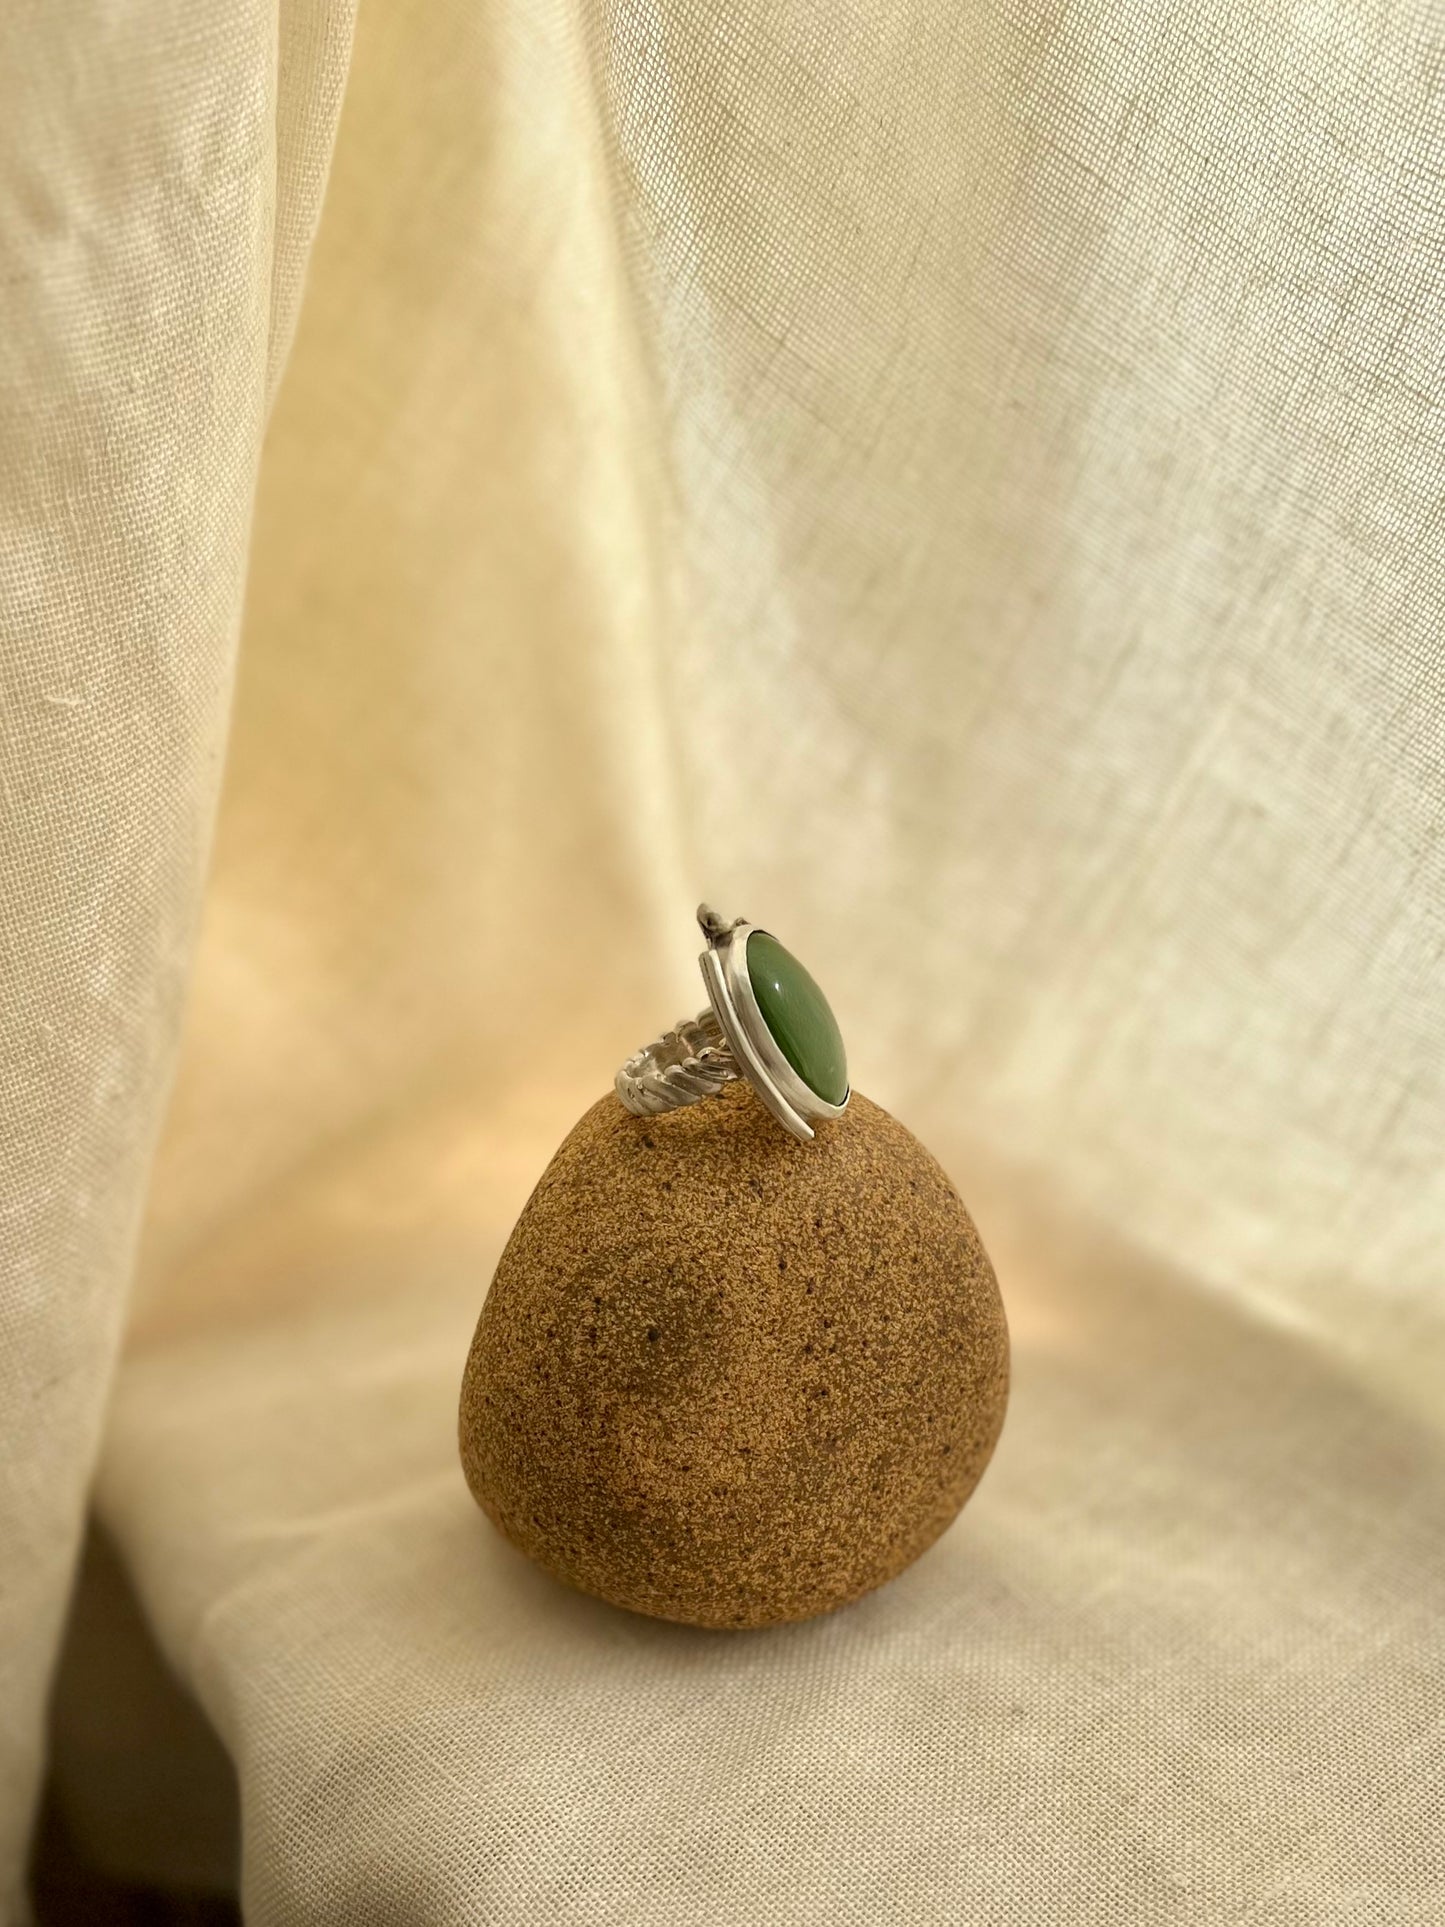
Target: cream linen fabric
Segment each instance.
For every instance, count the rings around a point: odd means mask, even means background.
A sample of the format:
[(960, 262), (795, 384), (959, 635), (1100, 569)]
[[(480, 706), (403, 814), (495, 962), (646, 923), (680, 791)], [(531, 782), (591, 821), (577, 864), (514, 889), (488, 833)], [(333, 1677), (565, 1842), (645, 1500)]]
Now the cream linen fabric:
[[(1445, 869), (1445, 28), (1433, 4), (1186, 4), (438, 4), (264, 5), (13, 7), (4, 25), (3, 882), (2, 1866), (17, 1880), (42, 1692), (105, 1403), (188, 968), (189, 1007), (126, 1346), (99, 1460), (98, 1498), (172, 1664), (200, 1695), (240, 1772), (247, 1918), (258, 1923), (1435, 1923), (1444, 1917), (1445, 1019), (1440, 986)], [(544, 1159), (627, 1050), (697, 1001), (688, 914), (702, 893), (775, 926), (818, 966), (846, 1023), (857, 1083), (912, 1123), (954, 1171), (995, 1250), (1015, 1326), (1016, 1395), (995, 1467), (955, 1532), (893, 1588), (827, 1623), (729, 1640), (644, 1622), (560, 1591), (501, 1545), (468, 1500), (454, 1457), (456, 1381), (490, 1265)], [(225, 789), (202, 911), (202, 872), (229, 714)]]
[(176, 1030), (223, 748), (270, 358), (291, 328), (329, 157), (349, 31), (339, 11), (290, 1), (280, 37), (269, 4), (66, 4), (19, 0), (0, 11), (0, 955), (0, 1917), (13, 1893), (29, 1815), (47, 1673), (68, 1587)]

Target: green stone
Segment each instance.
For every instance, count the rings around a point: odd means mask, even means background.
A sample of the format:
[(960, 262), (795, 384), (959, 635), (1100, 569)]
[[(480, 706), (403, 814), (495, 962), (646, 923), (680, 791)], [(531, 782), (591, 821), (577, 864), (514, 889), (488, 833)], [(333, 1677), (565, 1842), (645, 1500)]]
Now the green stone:
[(786, 948), (765, 931), (754, 931), (748, 936), (746, 959), (750, 982), (767, 1027), (787, 1062), (812, 1092), (829, 1104), (841, 1104), (848, 1095), (848, 1077), (843, 1040), (829, 1004), (811, 975)]

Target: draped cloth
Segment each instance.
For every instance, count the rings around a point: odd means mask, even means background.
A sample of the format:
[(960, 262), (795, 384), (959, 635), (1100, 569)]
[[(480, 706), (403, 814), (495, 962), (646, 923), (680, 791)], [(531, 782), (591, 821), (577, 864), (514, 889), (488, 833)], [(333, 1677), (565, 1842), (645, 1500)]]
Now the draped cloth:
[[(18, 1919), (48, 1683), (87, 1504), (105, 1520), (169, 1666), (201, 1704), (238, 1772), (248, 1922), (367, 1923), (1425, 1923), (1445, 1919), (1445, 1297), (1445, 36), (1426, 0), (981, 0), (973, 6), (614, 0), (235, 0), (18, 0), (0, 24), (0, 1427), (0, 1917)], [(698, 1003), (691, 910), (699, 895), (778, 931), (824, 982), (845, 1027), (854, 1078), (941, 1156), (993, 1249), (1014, 1329), (1015, 1394), (996, 1462), (958, 1526), (895, 1585), (828, 1621), (733, 1639), (640, 1620), (559, 1589), (497, 1539), (468, 1498), (455, 1456), (455, 1399), (468, 1336), (503, 1238), (551, 1151), (628, 1051)]]

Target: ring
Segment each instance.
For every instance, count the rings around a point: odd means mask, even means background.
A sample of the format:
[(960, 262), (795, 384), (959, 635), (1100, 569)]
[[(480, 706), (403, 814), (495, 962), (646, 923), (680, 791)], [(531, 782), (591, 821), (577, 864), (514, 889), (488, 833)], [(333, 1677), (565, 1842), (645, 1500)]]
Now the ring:
[(615, 1088), (623, 1106), (637, 1115), (652, 1115), (716, 1095), (726, 1083), (744, 1076), (776, 1119), (793, 1135), (808, 1140), (816, 1135), (808, 1119), (840, 1117), (850, 1096), (844, 1045), (833, 1012), (812, 976), (771, 934), (740, 919), (729, 923), (704, 904), (696, 915), (708, 945), (699, 960), (711, 1007), (683, 1022), (629, 1058), (616, 1075)]

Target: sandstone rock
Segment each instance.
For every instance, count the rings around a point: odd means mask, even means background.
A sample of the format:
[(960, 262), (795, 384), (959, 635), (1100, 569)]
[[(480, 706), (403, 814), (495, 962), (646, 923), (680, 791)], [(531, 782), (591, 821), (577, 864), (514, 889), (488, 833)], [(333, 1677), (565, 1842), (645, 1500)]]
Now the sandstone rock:
[(754, 1627), (824, 1613), (894, 1578), (949, 1526), (987, 1465), (1002, 1424), (1008, 1388), (1008, 1333), (993, 1271), (968, 1214), (939, 1165), (900, 1124), (860, 1095), (808, 1145), (789, 1138), (741, 1083), (715, 1098), (655, 1119), (630, 1116), (609, 1093), (579, 1120), (539, 1182), (503, 1254), (466, 1363), (460, 1414), (461, 1457), (472, 1493), (508, 1539), (562, 1581), (632, 1610), (714, 1628)]

